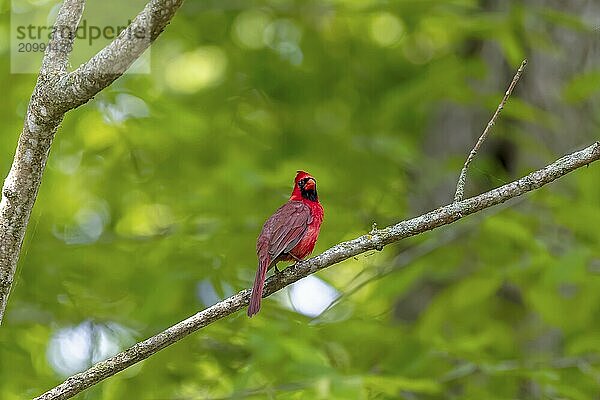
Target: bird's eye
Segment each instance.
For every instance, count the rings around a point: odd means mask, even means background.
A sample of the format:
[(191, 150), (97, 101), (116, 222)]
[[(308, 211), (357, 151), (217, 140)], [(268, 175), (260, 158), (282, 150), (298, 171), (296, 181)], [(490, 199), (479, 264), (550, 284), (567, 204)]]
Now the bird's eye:
[(298, 186), (302, 189), (307, 183), (307, 182), (312, 179), (308, 177), (306, 178), (304, 178), (298, 181)]

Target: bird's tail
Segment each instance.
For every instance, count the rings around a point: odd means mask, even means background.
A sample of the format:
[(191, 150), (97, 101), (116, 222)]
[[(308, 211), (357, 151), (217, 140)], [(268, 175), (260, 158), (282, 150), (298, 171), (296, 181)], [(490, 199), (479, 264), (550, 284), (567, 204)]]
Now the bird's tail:
[(251, 317), (259, 312), (261, 306), (261, 302), (268, 264), (267, 260), (260, 260), (252, 290), (251, 297), (248, 308), (247, 313), (248, 316)]

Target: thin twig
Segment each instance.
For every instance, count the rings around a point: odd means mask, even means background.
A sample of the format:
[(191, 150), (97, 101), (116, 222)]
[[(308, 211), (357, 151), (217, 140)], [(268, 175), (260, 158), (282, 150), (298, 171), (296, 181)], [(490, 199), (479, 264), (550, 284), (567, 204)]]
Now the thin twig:
[[(584, 354), (577, 357), (563, 357), (545, 361), (533, 360), (506, 360), (494, 364), (482, 363), (467, 360), (457, 359), (453, 357), (447, 357), (456, 367), (439, 378), (439, 381), (444, 383), (454, 381), (476, 373), (487, 373), (499, 371), (503, 374), (513, 371), (523, 370), (538, 371), (542, 368), (549, 366), (554, 369), (564, 369), (573, 368), (584, 369), (588, 366), (598, 364), (600, 360), (597, 354)], [(597, 381), (599, 377), (598, 373), (593, 370), (582, 371)]]
[[(499, 204), (539, 188), (577, 169), (600, 159), (600, 141), (584, 149), (563, 157), (553, 163), (522, 178), (477, 196), (444, 206), (415, 218), (403, 221), (383, 229), (373, 229), (370, 233), (349, 241), (339, 243), (317, 256), (305, 261), (299, 262), (268, 279), (265, 285), (264, 298), (281, 289), (311, 274), (352, 257), (419, 234), (454, 222), (466, 216)], [(196, 331), (230, 315), (245, 307), (248, 303), (251, 291), (246, 289), (179, 322), (167, 329), (143, 341), (116, 355), (94, 365), (87, 370), (72, 376), (59, 385), (36, 398), (36, 400), (48, 400), (67, 399), (133, 365), (147, 358)]]
[(503, 97), (495, 112), (467, 158), (461, 171), (458, 181), (454, 198), (454, 202), (458, 202), (462, 200), (464, 196), (464, 188), (466, 181), (466, 176), (468, 168), (483, 143), (487, 138), (493, 126), (504, 107), (521, 76), (527, 63), (527, 59), (524, 59), (513, 78), (513, 79)]

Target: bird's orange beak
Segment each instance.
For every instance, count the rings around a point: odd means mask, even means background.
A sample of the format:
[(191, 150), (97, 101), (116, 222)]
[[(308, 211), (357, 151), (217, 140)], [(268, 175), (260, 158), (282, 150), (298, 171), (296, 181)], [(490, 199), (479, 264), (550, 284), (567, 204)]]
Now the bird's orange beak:
[(316, 186), (316, 181), (312, 178), (310, 178), (306, 183), (304, 187), (305, 190), (314, 190)]

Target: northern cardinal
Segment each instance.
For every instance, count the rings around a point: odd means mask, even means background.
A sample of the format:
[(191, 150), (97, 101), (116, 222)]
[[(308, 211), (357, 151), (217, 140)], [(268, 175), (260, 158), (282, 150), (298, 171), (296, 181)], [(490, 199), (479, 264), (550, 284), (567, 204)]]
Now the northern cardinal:
[(294, 187), (290, 199), (275, 212), (265, 223), (257, 240), (257, 246), (258, 266), (247, 313), (250, 318), (259, 312), (267, 270), (276, 266), (277, 262), (282, 261), (302, 260), (312, 252), (318, 237), (324, 214), (323, 208), (319, 202), (316, 186), (316, 180), (308, 173), (304, 171), (298, 171), (294, 181)]

